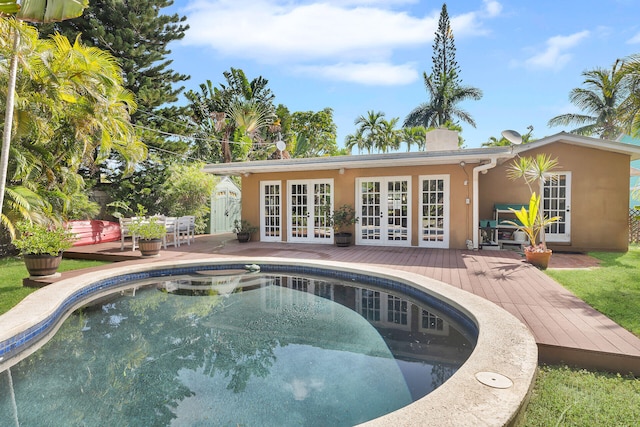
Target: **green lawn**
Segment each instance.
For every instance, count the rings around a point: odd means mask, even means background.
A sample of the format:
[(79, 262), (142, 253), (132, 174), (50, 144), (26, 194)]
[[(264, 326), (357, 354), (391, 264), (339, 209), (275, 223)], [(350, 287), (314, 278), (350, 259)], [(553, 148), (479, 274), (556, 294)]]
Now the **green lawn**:
[(601, 260), (601, 267), (593, 270), (547, 270), (547, 274), (552, 277), (584, 301), (626, 329), (640, 337), (640, 246), (634, 244), (627, 253), (609, 253), (595, 252), (589, 254)]
[(531, 400), (525, 412), (522, 425), (529, 427), (568, 426), (638, 426), (640, 422), (640, 380), (633, 377), (571, 369), (564, 367), (553, 367), (543, 366), (539, 370)]
[[(556, 366), (541, 366), (529, 404), (525, 412), (521, 426), (636, 426), (640, 417), (640, 379), (627, 375), (618, 375), (580, 370)], [(634, 246), (626, 253), (591, 253), (602, 261), (601, 267), (593, 270), (573, 270), (569, 271), (547, 270), (548, 274), (582, 299), (636, 335), (640, 335), (640, 252), (640, 246)], [(22, 261), (16, 258), (0, 259), (0, 314), (5, 312), (34, 290), (22, 287), (22, 279), (27, 273)], [(103, 262), (63, 260), (60, 271), (89, 267), (104, 264)]]
[[(22, 279), (29, 276), (27, 271), (21, 258), (2, 258), (0, 262), (0, 314), (4, 313), (14, 306), (29, 294), (38, 289), (36, 288), (28, 288), (22, 286)], [(58, 271), (66, 271), (108, 264), (108, 262), (98, 261), (70, 260), (63, 259)]]
[[(524, 415), (523, 426), (640, 426), (640, 380), (630, 375), (619, 375), (581, 370), (555, 366), (542, 366), (539, 370), (532, 396)], [(601, 267), (590, 270), (547, 270), (547, 274), (553, 278), (586, 302), (640, 337), (640, 246), (635, 245), (626, 253), (590, 253), (601, 261)]]

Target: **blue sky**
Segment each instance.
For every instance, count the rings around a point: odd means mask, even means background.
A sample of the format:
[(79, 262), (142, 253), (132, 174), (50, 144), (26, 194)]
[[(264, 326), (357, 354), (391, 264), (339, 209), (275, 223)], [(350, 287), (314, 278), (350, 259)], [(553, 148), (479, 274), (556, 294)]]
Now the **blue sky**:
[[(338, 144), (343, 147), (345, 136), (355, 131), (354, 119), (370, 110), (385, 112), (387, 120), (399, 116), (401, 122), (412, 109), (427, 100), (421, 73), (432, 71), (432, 47), (442, 1), (394, 0), (289, 0), (175, 0), (174, 6), (162, 13), (176, 12), (187, 17), (190, 27), (184, 39), (171, 44), (174, 71), (191, 75), (185, 87), (195, 90), (208, 79), (217, 84), (224, 81), (222, 73), (232, 67), (243, 69), (249, 79), (261, 76), (267, 79), (278, 103), (284, 104), (293, 112), (332, 108), (338, 129)], [(483, 99), (460, 104), (476, 120), (477, 128), (464, 124), (462, 135), (468, 148), (478, 147), (492, 136), (498, 137), (503, 129), (513, 129), (524, 134), (528, 125), (534, 125), (534, 137), (539, 138), (569, 129), (547, 127), (548, 120), (556, 115), (576, 111), (568, 100), (569, 90), (582, 85), (582, 72), (596, 67), (609, 69), (616, 59), (640, 53), (640, 2), (636, 0), (540, 0), (530, 1), (457, 0), (447, 2), (463, 84), (483, 90)]]

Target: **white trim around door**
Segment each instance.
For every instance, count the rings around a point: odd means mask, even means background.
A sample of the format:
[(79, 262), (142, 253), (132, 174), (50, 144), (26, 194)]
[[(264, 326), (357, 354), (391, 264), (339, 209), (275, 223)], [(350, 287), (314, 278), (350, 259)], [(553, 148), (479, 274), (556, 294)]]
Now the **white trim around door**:
[(553, 242), (564, 243), (571, 242), (571, 172), (553, 172), (552, 177), (542, 184), (542, 206), (543, 214), (548, 218), (558, 216), (561, 218), (557, 223), (552, 224), (546, 228), (545, 236), (547, 242)]
[(419, 204), (419, 229), (418, 246), (422, 247), (439, 248), (449, 248), (450, 224), (450, 175), (424, 175), (419, 177), (420, 188), (418, 196), (420, 201)]
[(260, 181), (260, 240), (264, 242), (278, 242), (282, 241), (282, 186), (281, 181)]
[(327, 220), (326, 209), (333, 211), (333, 193), (334, 183), (333, 179), (314, 179), (312, 180), (293, 180), (287, 181), (288, 190), (287, 205), (288, 212), (287, 227), (288, 231), (287, 238), (288, 242), (333, 244), (333, 231)]
[(411, 246), (411, 176), (399, 176), (397, 177), (378, 177), (356, 178), (356, 184), (357, 212), (359, 212), (359, 222), (356, 226), (356, 243), (360, 245)]

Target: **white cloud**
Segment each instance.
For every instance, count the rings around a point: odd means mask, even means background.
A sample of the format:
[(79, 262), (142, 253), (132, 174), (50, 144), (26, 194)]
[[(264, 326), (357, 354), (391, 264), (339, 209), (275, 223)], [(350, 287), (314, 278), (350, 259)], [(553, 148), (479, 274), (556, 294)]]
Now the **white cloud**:
[(212, 2), (198, 3), (189, 8), (188, 21), (190, 28), (185, 37), (185, 43), (195, 45), (206, 45), (224, 54), (267, 62), (291, 61), (295, 62), (320, 59), (364, 60), (388, 58), (396, 47), (420, 45), (431, 40), (437, 24), (437, 16), (420, 18), (411, 16), (406, 13), (371, 7), (346, 8), (326, 3), (318, 3), (281, 6), (277, 3), (262, 0), (248, 5), (240, 3)]
[(636, 34), (626, 42), (629, 44), (636, 44), (640, 43), (640, 32), (639, 32)]
[[(421, 46), (430, 47), (436, 30), (440, 11), (439, 7), (426, 11), (423, 17), (410, 12), (408, 6), (417, 0), (306, 0), (298, 1), (260, 0), (193, 0), (185, 10), (190, 28), (182, 42), (188, 45), (209, 47), (220, 55), (291, 67), (304, 66), (325, 70), (345, 68), (345, 64), (350, 64), (349, 70), (359, 75), (366, 74), (361, 68), (365, 64), (386, 64), (389, 70), (394, 70), (395, 81), (405, 82), (409, 74), (407, 66), (391, 64), (393, 56), (400, 50)], [(501, 11), (500, 3), (492, 0), (484, 0), (484, 10), (450, 17), (455, 38), (482, 35), (488, 32), (483, 26), (483, 19), (493, 17)], [(376, 81), (373, 76), (360, 81)]]
[(577, 45), (584, 39), (589, 36), (590, 32), (585, 30), (568, 36), (555, 36), (548, 39), (546, 43), (546, 50), (535, 55), (526, 60), (524, 64), (537, 68), (546, 68), (561, 69), (571, 59), (572, 55), (566, 52)]
[(499, 2), (491, 0), (484, 0), (485, 10), (488, 15), (488, 16), (493, 17), (499, 16), (502, 10), (502, 6)]
[(301, 66), (296, 69), (298, 72), (309, 75), (320, 76), (327, 79), (344, 81), (368, 85), (402, 85), (412, 83), (418, 78), (419, 74), (414, 64), (407, 64), (397, 65), (379, 62), (380, 63), (341, 63), (333, 65), (323, 66)]

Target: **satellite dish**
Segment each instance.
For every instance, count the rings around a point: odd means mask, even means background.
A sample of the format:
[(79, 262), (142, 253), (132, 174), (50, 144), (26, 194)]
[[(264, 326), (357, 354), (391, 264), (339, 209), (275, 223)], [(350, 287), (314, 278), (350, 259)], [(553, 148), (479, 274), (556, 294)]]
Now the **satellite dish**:
[(285, 150), (286, 146), (285, 142), (281, 140), (279, 140), (276, 142), (276, 146), (278, 150), (282, 152), (283, 151)]
[(500, 134), (506, 139), (513, 144), (518, 145), (522, 144), (522, 137), (517, 131), (511, 130), (505, 130)]

